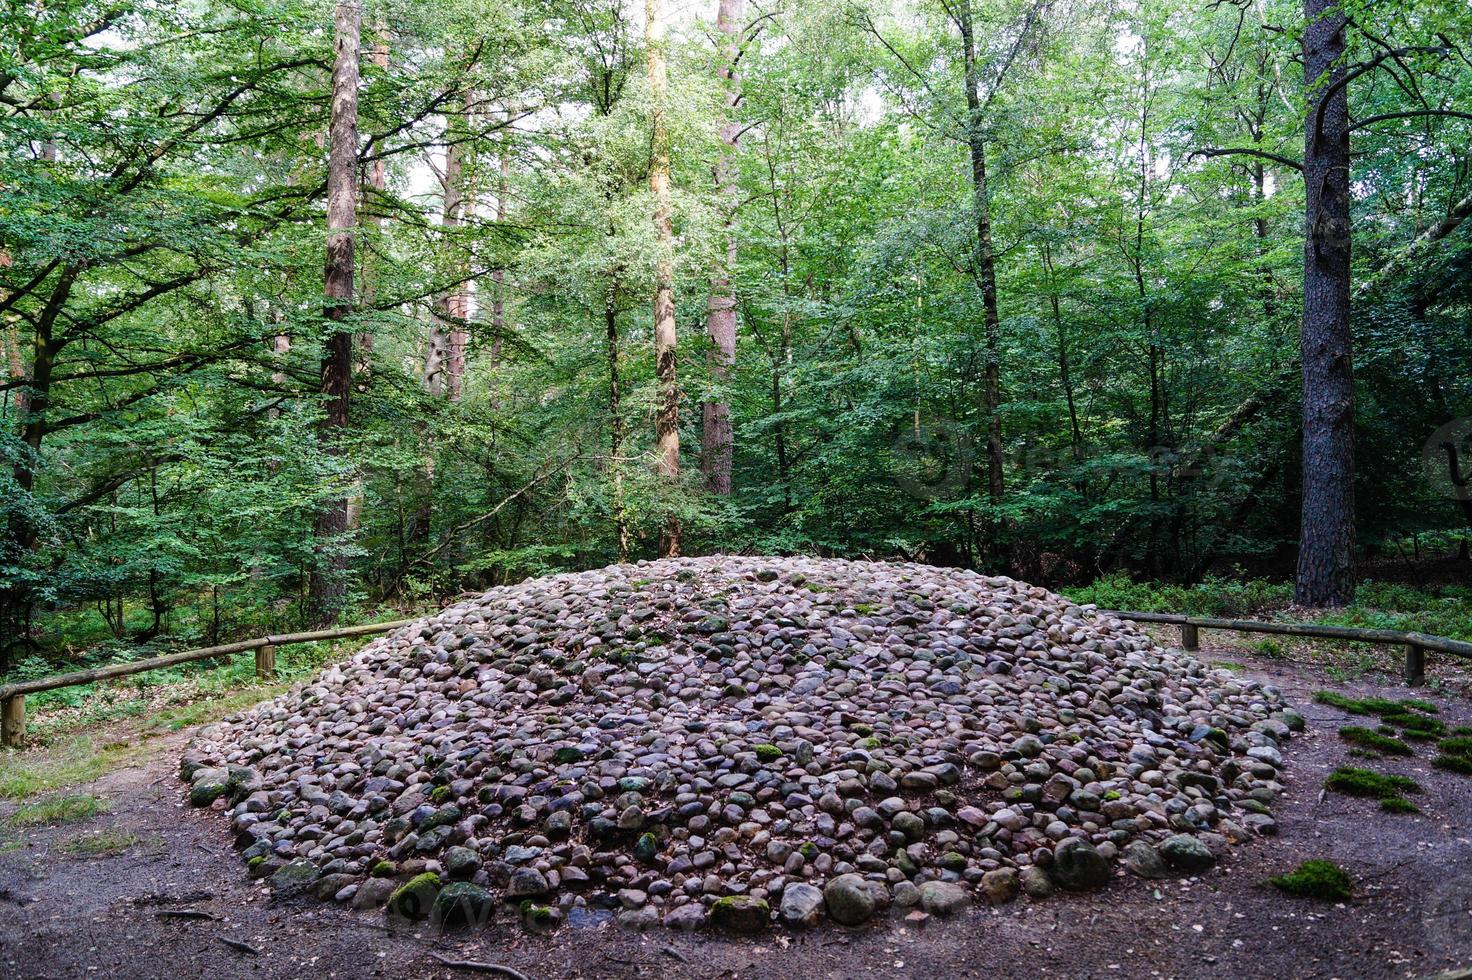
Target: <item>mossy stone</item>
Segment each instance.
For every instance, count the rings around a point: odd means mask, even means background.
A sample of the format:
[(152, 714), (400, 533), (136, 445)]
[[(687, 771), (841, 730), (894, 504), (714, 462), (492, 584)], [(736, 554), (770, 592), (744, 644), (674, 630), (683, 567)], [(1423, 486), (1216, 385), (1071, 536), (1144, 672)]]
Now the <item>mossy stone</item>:
[(390, 896), (387, 905), (387, 911), (391, 915), (414, 920), (422, 920), (429, 916), (441, 884), (440, 876), (432, 872), (425, 872), (413, 878), (393, 892)]
[(484, 925), (491, 918), (494, 908), (493, 896), (485, 889), (466, 881), (457, 881), (444, 886), (434, 897), (430, 917), (432, 923), (440, 928), (473, 927)]

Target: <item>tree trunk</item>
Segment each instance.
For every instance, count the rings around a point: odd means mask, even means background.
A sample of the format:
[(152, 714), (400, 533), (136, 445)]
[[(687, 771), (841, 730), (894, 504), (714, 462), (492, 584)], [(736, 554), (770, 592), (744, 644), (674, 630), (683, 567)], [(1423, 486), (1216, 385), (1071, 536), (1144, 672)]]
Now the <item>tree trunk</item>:
[[(663, 0), (645, 0), (645, 35), (648, 76), (652, 102), (652, 153), (649, 182), (654, 202), (653, 220), (657, 237), (654, 312), (654, 337), (658, 399), (656, 411), (656, 472), (672, 484), (678, 484), (680, 462), (679, 397), (676, 362), (676, 329), (673, 274), (673, 236), (670, 182), (670, 139), (665, 116), (668, 91)], [(679, 556), (681, 530), (678, 512), (672, 511), (669, 516), (662, 551), (667, 558)]]
[(605, 304), (605, 325), (606, 355), (609, 373), (610, 455), (608, 466), (611, 482), (611, 506), (617, 543), (619, 563), (628, 561), (630, 550), (630, 539), (624, 492), (622, 461), (624, 437), (624, 424), (621, 412), (621, 394), (619, 368), (619, 340), (617, 320), (618, 280), (616, 276), (610, 278)]
[(712, 381), (719, 389), (715, 396), (707, 398), (702, 407), (702, 437), (701, 468), (706, 488), (715, 495), (731, 494), (733, 437), (728, 394), (725, 389), (735, 360), (737, 318), (731, 280), (737, 257), (737, 244), (734, 233), (737, 186), (731, 171), (740, 131), (739, 125), (732, 117), (740, 95), (735, 67), (739, 54), (738, 38), (745, 0), (720, 0), (716, 25), (722, 37), (724, 51), (717, 73), (725, 91), (726, 117), (720, 135), (726, 148), (715, 168), (714, 180), (716, 192), (726, 212), (724, 217), (725, 255), (718, 258), (710, 280), (706, 329), (712, 345), (708, 359)]
[[(490, 395), (492, 407), (499, 408), (500, 396), (495, 377), (500, 365), (505, 327), (505, 267), (498, 263), (492, 271), (490, 370), (492, 374)], [(507, 110), (507, 129), (502, 132), (500, 140), (499, 167), (499, 179), (495, 201), (494, 221), (499, 224), (506, 220), (511, 165), (509, 142), (509, 129), (512, 113)]]
[(1305, 0), (1304, 63), (1309, 95), (1305, 127), (1304, 175), (1306, 184), (1304, 294), (1301, 354), (1303, 375), (1302, 510), (1295, 601), (1308, 606), (1339, 606), (1354, 599), (1354, 495), (1352, 337), (1350, 325), (1350, 192), (1349, 119), (1343, 67), (1345, 16), (1330, 0)]
[[(359, 389), (364, 391), (371, 372), (375, 338), (371, 331), (360, 331), (356, 336), (357, 360), (356, 369), (360, 377)], [(389, 66), (388, 26), (380, 20), (373, 26), (377, 38), (370, 54), (370, 61), (380, 71), (386, 73)], [(375, 196), (381, 196), (386, 189), (386, 161), (381, 157), (372, 161), (369, 171), (369, 187)], [(365, 307), (371, 307), (377, 291), (366, 259), (361, 289), (362, 303)], [(376, 232), (382, 229), (382, 219), (377, 215), (375, 202), (374, 213), (367, 219)], [(350, 526), (356, 526), (357, 521), (350, 515)], [(361, 504), (361, 494), (356, 494), (354, 499)]]
[[(450, 335), (456, 328), (456, 320), (460, 314), (460, 288), (457, 284), (442, 292), (435, 300), (435, 314), (431, 321), (425, 362), (424, 383), (432, 395), (441, 395), (452, 388), (451, 373), (452, 351)], [(453, 239), (454, 231), (459, 224), (462, 202), (462, 143), (458, 140), (455, 125), (447, 122), (445, 138), (447, 144), (443, 171), (441, 175), (442, 191), (442, 247), (447, 253), (459, 246)]]
[[(357, 121), (360, 16), (357, 4), (341, 2), (335, 8), (336, 48), (332, 93), (327, 198), (327, 242), (324, 280), (326, 335), (320, 369), (320, 391), (324, 399), (325, 414), (318, 430), (323, 451), (333, 456), (342, 453), (341, 440), (347, 429), (353, 359), (353, 333), (343, 326), (352, 312), (354, 267), (354, 226), (356, 221)], [(346, 593), (346, 560), (339, 550), (339, 540), (347, 528), (347, 500), (342, 497), (329, 502), (317, 516), (315, 531), (318, 560), (311, 574), (312, 615), (323, 624), (335, 621)]]
[(966, 136), (970, 156), (974, 219), (976, 227), (973, 262), (983, 301), (985, 328), (985, 397), (987, 416), (987, 450), (988, 496), (993, 507), (1000, 504), (1004, 494), (1003, 452), (1000, 413), (1000, 326), (985, 155), (985, 142), (981, 127), (980, 78), (977, 62), (970, 0), (959, 0), (958, 19), (963, 44), (966, 96), (968, 111)]

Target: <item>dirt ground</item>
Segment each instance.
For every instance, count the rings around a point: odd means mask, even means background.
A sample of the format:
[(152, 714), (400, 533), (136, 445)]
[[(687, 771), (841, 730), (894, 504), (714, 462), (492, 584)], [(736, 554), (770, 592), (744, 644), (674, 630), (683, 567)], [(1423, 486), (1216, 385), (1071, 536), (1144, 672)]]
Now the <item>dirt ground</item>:
[[(893, 919), (852, 931), (829, 925), (804, 935), (776, 929), (756, 940), (658, 930), (636, 935), (606, 924), (531, 935), (507, 912), (481, 932), (440, 935), (428, 930), (387, 930), (382, 913), (353, 912), (314, 901), (278, 904), (262, 884), (249, 881), (220, 815), (188, 809), (174, 775), (188, 731), (158, 741), (145, 760), (76, 790), (105, 797), (112, 808), (86, 822), (21, 831), (17, 846), (0, 855), (0, 977), (226, 978), (473, 977), (474, 973), (440, 964), (434, 957), (508, 965), (532, 980), (563, 977), (820, 978), (1203, 977), (1423, 977), (1472, 965), (1472, 779), (1432, 769), (1427, 745), (1412, 759), (1378, 762), (1375, 767), (1415, 777), (1425, 788), (1419, 817), (1382, 814), (1375, 802), (1320, 792), (1329, 770), (1352, 761), (1335, 733), (1347, 716), (1310, 700), (1314, 690), (1329, 687), (1354, 695), (1405, 696), (1393, 681), (1337, 684), (1312, 668), (1255, 660), (1247, 670), (1280, 686), (1307, 718), (1310, 728), (1287, 748), (1289, 792), (1276, 809), (1281, 834), (1241, 847), (1200, 878), (1147, 882), (1122, 874), (1101, 893), (982, 908), (915, 930)], [(1355, 900), (1338, 906), (1285, 897), (1262, 881), (1319, 856), (1334, 859), (1357, 880)], [(113, 857), (78, 857), (67, 849), (78, 836), (117, 829), (137, 836), (139, 842)], [(1418, 691), (1438, 704), (1447, 725), (1472, 723), (1472, 702)], [(182, 910), (208, 913), (212, 918), (167, 916)], [(1241, 663), (1239, 649), (1215, 654)]]

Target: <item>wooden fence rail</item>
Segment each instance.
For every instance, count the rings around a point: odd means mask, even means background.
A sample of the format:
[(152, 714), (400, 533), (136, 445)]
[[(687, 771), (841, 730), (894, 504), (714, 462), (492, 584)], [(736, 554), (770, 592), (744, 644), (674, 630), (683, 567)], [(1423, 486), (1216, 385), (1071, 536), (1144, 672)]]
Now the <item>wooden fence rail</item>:
[(1425, 653), (1430, 651), (1472, 659), (1472, 643), (1416, 632), (1310, 624), (1222, 619), (1177, 614), (1100, 610), (1100, 613), (1139, 622), (1175, 625), (1181, 629), (1182, 649), (1199, 650), (1199, 630), (1214, 629), (1241, 632), (1283, 635), (1396, 645), (1404, 647), (1404, 678), (1407, 685), (1418, 686), (1425, 682)]
[(181, 664), (217, 658), (254, 650), (257, 678), (272, 680), (275, 676), (276, 647), (284, 645), (380, 634), (417, 622), (411, 619), (298, 633), (265, 636), (204, 648), (177, 652), (139, 661), (117, 664), (0, 686), (0, 746), (17, 747), (23, 743), (26, 725), (25, 695), (145, 672)]
[[(13, 748), (22, 744), (25, 732), (25, 695), (81, 684), (254, 650), (257, 677), (268, 680), (275, 676), (275, 650), (280, 645), (380, 634), (408, 625), (417, 620), (400, 621), (254, 638), (218, 646), (169, 654), (147, 660), (102, 667), (0, 686), (0, 745)], [(1199, 630), (1210, 629), (1398, 645), (1404, 647), (1404, 675), (1407, 685), (1424, 684), (1425, 652), (1431, 651), (1472, 659), (1472, 643), (1416, 632), (1292, 623), (1221, 619), (1165, 613), (1099, 610), (1100, 614), (1141, 622), (1179, 626), (1184, 650), (1199, 650)]]

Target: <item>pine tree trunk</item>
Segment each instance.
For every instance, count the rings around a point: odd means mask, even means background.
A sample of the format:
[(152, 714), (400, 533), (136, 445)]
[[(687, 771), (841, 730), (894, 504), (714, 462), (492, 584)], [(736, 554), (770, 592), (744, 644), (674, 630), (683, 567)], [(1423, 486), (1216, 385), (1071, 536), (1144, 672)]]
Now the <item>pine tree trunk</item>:
[[(499, 262), (492, 271), (492, 280), (490, 357), (490, 401), (493, 408), (500, 408), (500, 394), (495, 375), (499, 369), (503, 350), (503, 334), (505, 330), (505, 269)], [(501, 134), (499, 158), (499, 178), (495, 200), (494, 221), (499, 224), (506, 221), (511, 167), (509, 140), (509, 126), (513, 114), (507, 109), (507, 129)]]
[(1307, 606), (1339, 606), (1354, 599), (1354, 492), (1352, 338), (1350, 323), (1350, 191), (1349, 118), (1343, 65), (1345, 16), (1330, 0), (1306, 0), (1303, 56), (1309, 96), (1306, 116), (1304, 174), (1306, 186), (1304, 296), (1301, 354), (1303, 375), (1302, 508), (1295, 600)]
[[(354, 339), (351, 330), (343, 326), (352, 312), (357, 184), (357, 93), (359, 77), (359, 6), (341, 1), (335, 8), (336, 48), (332, 93), (327, 198), (327, 243), (324, 280), (326, 335), (320, 369), (320, 391), (324, 399), (325, 414), (318, 431), (323, 452), (338, 455), (348, 423)], [(310, 580), (313, 617), (324, 623), (335, 621), (346, 593), (346, 560), (339, 550), (340, 540), (347, 528), (347, 499), (338, 497), (325, 506), (316, 519), (315, 536), (319, 555)]]
[(987, 451), (988, 497), (993, 506), (1000, 504), (1004, 495), (1003, 451), (1000, 413), (1000, 325), (985, 154), (985, 142), (981, 127), (980, 80), (976, 57), (971, 0), (959, 0), (958, 18), (964, 51), (966, 101), (968, 109), (967, 140), (970, 158), (974, 221), (976, 226), (973, 261), (982, 296), (985, 327), (985, 397), (987, 416)]
[[(674, 485), (678, 482), (680, 465), (679, 398), (676, 359), (677, 338), (674, 301), (673, 244), (670, 179), (670, 138), (665, 116), (668, 91), (663, 0), (645, 0), (645, 38), (648, 76), (652, 102), (652, 154), (649, 182), (654, 202), (653, 220), (657, 237), (654, 310), (654, 339), (658, 393), (656, 412), (656, 473)], [(679, 556), (681, 529), (678, 513), (670, 512), (662, 550), (666, 557)]]
[(731, 280), (737, 257), (737, 245), (733, 227), (736, 207), (737, 185), (731, 170), (741, 128), (733, 117), (740, 95), (735, 67), (739, 52), (738, 39), (745, 0), (720, 0), (716, 25), (724, 43), (718, 75), (725, 89), (726, 117), (720, 135), (726, 148), (715, 168), (715, 190), (726, 212), (724, 220), (725, 254), (717, 260), (710, 279), (706, 329), (711, 342), (709, 365), (712, 380), (721, 390), (703, 403), (701, 467), (706, 488), (714, 494), (729, 495), (732, 489), (733, 432), (730, 417), (729, 397), (724, 389), (735, 361), (737, 318)]
[[(374, 345), (374, 334), (370, 331), (360, 331), (356, 336), (356, 370), (360, 377), (359, 390), (366, 390), (367, 382), (371, 374)], [(389, 66), (388, 26), (379, 20), (374, 27), (377, 39), (370, 53), (370, 61), (380, 71), (386, 73)], [(381, 157), (372, 161), (369, 171), (369, 188), (378, 198), (386, 189), (386, 161)], [(361, 304), (370, 309), (376, 297), (376, 289), (367, 258), (364, 256), (364, 271), (361, 289)], [(379, 204), (375, 201), (368, 221), (376, 233), (382, 229), (382, 218), (375, 212)], [(355, 495), (356, 504), (361, 507), (361, 492)], [(350, 526), (357, 526), (357, 520), (350, 514)]]

